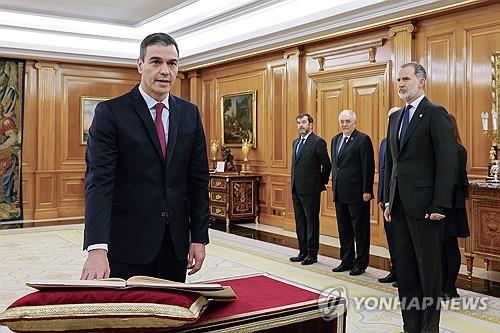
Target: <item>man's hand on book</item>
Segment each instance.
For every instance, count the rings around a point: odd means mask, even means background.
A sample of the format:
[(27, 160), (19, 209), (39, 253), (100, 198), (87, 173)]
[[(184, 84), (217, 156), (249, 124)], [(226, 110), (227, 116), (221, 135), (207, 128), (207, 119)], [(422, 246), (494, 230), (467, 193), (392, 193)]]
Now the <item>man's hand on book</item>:
[(191, 243), (190, 245), (188, 257), (188, 266), (187, 268), (191, 270), (188, 273), (188, 275), (191, 275), (195, 273), (201, 269), (203, 262), (205, 258), (205, 244), (201, 243)]
[(109, 278), (110, 273), (110, 269), (108, 260), (107, 255), (107, 251), (102, 249), (97, 249), (89, 251), (87, 258), (83, 267), (80, 279), (85, 280), (101, 279), (105, 278)]

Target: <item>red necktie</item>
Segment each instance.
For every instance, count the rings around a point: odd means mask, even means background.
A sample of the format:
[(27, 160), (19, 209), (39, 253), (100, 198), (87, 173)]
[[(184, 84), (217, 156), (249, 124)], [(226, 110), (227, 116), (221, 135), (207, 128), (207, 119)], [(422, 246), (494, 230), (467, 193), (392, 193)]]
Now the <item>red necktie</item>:
[(159, 140), (161, 148), (163, 155), (164, 159), (166, 156), (166, 140), (165, 133), (162, 120), (162, 116), (163, 108), (166, 106), (162, 103), (157, 103), (155, 107), (156, 108), (155, 125), (156, 130)]

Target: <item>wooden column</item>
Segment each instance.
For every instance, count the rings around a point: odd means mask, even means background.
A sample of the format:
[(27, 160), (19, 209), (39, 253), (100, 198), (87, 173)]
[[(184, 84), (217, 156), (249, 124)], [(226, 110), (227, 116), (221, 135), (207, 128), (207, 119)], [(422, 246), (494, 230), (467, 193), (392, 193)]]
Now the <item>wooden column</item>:
[[(187, 76), (189, 80), (189, 84), (190, 90), (189, 88), (190, 96), (190, 101), (195, 104), (200, 105), (201, 105), (201, 83), (200, 74), (196, 71), (191, 71), (193, 72), (189, 72)], [(202, 112), (204, 111), (199, 110)]]
[(397, 81), (396, 81), (400, 66), (405, 63), (412, 61), (415, 57), (414, 34), (418, 31), (418, 27), (414, 24), (410, 22), (392, 26), (391, 26), (388, 32), (388, 34), (392, 39), (393, 68), (392, 75), (394, 82), (394, 93), (392, 97), (392, 105), (403, 105), (397, 93)]
[(37, 62), (34, 66), (38, 71), (38, 90), (37, 109), (32, 111), (37, 112), (38, 116), (37, 161), (35, 176), (36, 183), (35, 188), (35, 206), (34, 219), (54, 218), (58, 216), (57, 207), (57, 191), (56, 150), (56, 93), (58, 64)]

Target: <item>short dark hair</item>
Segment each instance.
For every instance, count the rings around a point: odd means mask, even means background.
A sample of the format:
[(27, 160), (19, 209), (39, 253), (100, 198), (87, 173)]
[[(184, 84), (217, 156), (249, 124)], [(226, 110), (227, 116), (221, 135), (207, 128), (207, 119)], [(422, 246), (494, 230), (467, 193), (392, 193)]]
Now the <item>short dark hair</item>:
[(169, 35), (165, 33), (153, 33), (144, 38), (140, 46), (140, 52), (139, 59), (144, 60), (146, 52), (146, 48), (151, 45), (158, 44), (162, 44), (166, 46), (173, 45), (174, 45), (177, 51), (179, 57), (179, 49), (177, 44), (175, 40)]
[(421, 64), (414, 62), (409, 62), (400, 66), (400, 68), (411, 67), (413, 67), (415, 75), (420, 79), (425, 79), (427, 78), (427, 74), (426, 70)]
[(313, 123), (313, 119), (311, 115), (306, 113), (301, 113), (297, 115), (296, 120), (298, 120), (304, 117), (307, 117), (309, 123)]

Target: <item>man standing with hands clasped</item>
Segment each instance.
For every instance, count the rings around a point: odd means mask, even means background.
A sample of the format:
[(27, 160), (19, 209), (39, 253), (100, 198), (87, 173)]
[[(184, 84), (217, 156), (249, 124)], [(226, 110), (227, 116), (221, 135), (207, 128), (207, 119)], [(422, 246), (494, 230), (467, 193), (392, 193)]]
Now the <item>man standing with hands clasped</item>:
[(291, 178), (292, 196), (296, 225), (296, 230), (299, 246), (299, 254), (289, 260), (293, 262), (301, 262), (302, 265), (309, 265), (317, 262), (317, 256), (319, 248), (319, 223), (320, 201), (321, 192), (327, 189), (325, 186), (328, 183), (331, 166), (327, 151), (326, 142), (320, 137), (313, 133), (313, 118), (308, 114), (299, 114), (296, 118), (297, 127), (300, 137), (294, 140), (292, 146), (292, 167)]
[(184, 282), (187, 269), (191, 269), (190, 274), (197, 272), (201, 267), (205, 257), (205, 246), (208, 242), (208, 183), (209, 177), (205, 138), (200, 115), (195, 105), (170, 94), (178, 72), (178, 46), (173, 38), (163, 32), (148, 35), (141, 43), (137, 68), (141, 76), (140, 84), (124, 95), (98, 104), (90, 130), (86, 155), (85, 193), (86, 197), (84, 247), (89, 253), (81, 274), (81, 279), (95, 279), (111, 277), (128, 278), (135, 275), (144, 275)]
[(362, 274), (368, 266), (369, 260), (370, 236), (370, 202), (373, 198), (373, 191), (374, 171), (375, 167), (373, 146), (370, 137), (356, 129), (356, 114), (351, 110), (344, 110), (338, 116), (341, 132), (332, 138), (331, 142), (332, 162), (333, 196), (335, 203), (337, 222), (339, 232), (341, 265), (331, 270), (335, 273), (350, 270), (350, 275), (356, 276)]
[(399, 88), (398, 94), (406, 103), (404, 108), (390, 116), (387, 138), (384, 193), (385, 208), (384, 216), (387, 221), (392, 223), (397, 264), (398, 289), (405, 332), (439, 332), (441, 281), (441, 257), (443, 234), (443, 223), (445, 208), (452, 208), (452, 195), (457, 172), (457, 150), (452, 126), (447, 111), (441, 106), (431, 103), (425, 96), (424, 91), (427, 75), (424, 67), (416, 63), (407, 63), (401, 66), (397, 80)]

